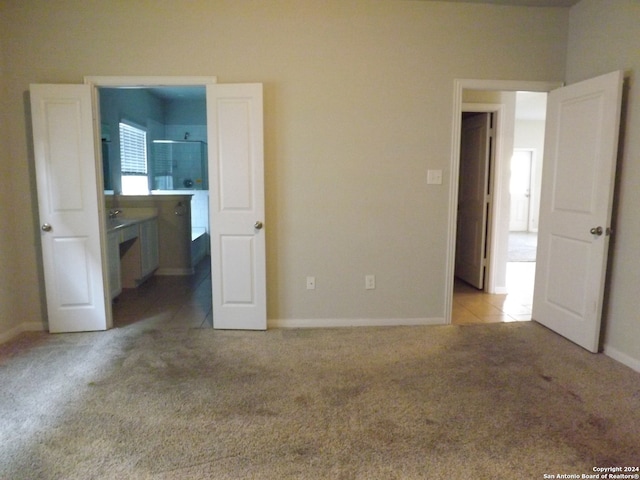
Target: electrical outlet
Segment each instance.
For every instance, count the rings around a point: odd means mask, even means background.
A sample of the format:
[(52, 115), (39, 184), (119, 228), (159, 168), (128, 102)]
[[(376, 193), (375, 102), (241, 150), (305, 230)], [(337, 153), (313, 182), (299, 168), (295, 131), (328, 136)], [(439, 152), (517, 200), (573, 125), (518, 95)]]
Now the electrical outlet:
[(375, 275), (366, 275), (365, 278), (365, 289), (375, 289)]
[(306, 281), (306, 286), (307, 290), (314, 290), (315, 288), (315, 277), (313, 276), (307, 276)]

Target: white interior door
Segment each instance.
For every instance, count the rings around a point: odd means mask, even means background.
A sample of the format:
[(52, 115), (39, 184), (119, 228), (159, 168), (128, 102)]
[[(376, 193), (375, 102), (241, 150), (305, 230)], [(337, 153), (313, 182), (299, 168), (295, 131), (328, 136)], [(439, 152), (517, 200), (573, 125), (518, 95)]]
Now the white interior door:
[(267, 328), (266, 313), (266, 265), (264, 219), (263, 101), (261, 84), (216, 84), (207, 86), (207, 111), (210, 169), (210, 208), (213, 326), (218, 329), (238, 329), (263, 330)]
[(509, 231), (529, 231), (531, 189), (532, 151), (523, 149), (515, 149), (511, 159), (510, 178), (510, 214)]
[(458, 203), (455, 275), (463, 280), (479, 289), (483, 289), (484, 283), (486, 232), (487, 225), (490, 142), (490, 113), (480, 113), (473, 116), (463, 119), (461, 131), (461, 146)]
[(44, 274), (49, 328), (50, 332), (66, 332), (103, 330), (107, 329), (107, 319), (103, 277), (96, 172), (96, 159), (93, 128), (92, 103), (90, 87), (86, 85), (30, 85), (35, 160)]
[(617, 151), (623, 76), (622, 71), (609, 74), (552, 91), (548, 98), (543, 177), (533, 314), (534, 319), (588, 350), (598, 352), (609, 237), (607, 229), (610, 225)]

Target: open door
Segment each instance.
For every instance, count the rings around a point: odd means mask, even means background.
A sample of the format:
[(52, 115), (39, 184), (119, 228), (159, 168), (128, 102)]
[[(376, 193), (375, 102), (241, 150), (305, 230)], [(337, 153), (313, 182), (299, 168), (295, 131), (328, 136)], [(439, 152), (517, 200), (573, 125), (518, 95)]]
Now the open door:
[(460, 166), (455, 267), (455, 275), (461, 279), (479, 289), (484, 289), (485, 260), (487, 229), (489, 174), (489, 161), (491, 153), (491, 113), (479, 113), (462, 120), (461, 137)]
[(217, 329), (236, 329), (263, 330), (267, 329), (266, 310), (266, 264), (264, 218), (263, 102), (261, 84), (207, 84), (207, 113), (210, 167), (209, 171), (210, 201), (213, 325)]
[(66, 332), (106, 330), (107, 318), (103, 274), (103, 263), (100, 241), (100, 220), (97, 191), (96, 160), (93, 126), (91, 91), (89, 85), (30, 85), (35, 160), (48, 322), (50, 332)]
[(619, 71), (552, 91), (548, 98), (545, 146), (535, 288), (532, 318), (592, 352), (598, 352), (616, 164), (623, 76)]

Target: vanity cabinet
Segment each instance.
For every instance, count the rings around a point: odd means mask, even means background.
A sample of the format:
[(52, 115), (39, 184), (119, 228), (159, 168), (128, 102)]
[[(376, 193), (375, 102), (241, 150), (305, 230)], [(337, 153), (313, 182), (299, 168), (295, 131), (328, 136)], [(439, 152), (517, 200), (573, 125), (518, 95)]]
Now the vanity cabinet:
[(143, 220), (127, 227), (123, 229), (123, 241), (120, 245), (121, 274), (122, 284), (123, 288), (136, 288), (148, 278), (158, 266), (158, 257), (157, 218)]
[(120, 232), (116, 231), (108, 232), (107, 239), (108, 274), (108, 278), (110, 290), (110, 298), (112, 299), (118, 296), (122, 292), (120, 261)]
[(156, 218), (144, 221), (139, 224), (140, 232), (141, 260), (141, 278), (145, 278), (159, 267), (158, 229), (158, 222)]
[(136, 288), (152, 275), (159, 265), (158, 221), (156, 217), (136, 220), (126, 220), (116, 229), (108, 231), (107, 237), (108, 249), (109, 284), (112, 299), (121, 293), (123, 288)]

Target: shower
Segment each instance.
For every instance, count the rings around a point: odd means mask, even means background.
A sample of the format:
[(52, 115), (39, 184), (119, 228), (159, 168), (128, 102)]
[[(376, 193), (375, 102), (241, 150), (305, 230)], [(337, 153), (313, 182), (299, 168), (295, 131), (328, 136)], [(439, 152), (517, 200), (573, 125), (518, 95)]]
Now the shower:
[(153, 185), (153, 190), (208, 190), (207, 169), (207, 146), (206, 142), (188, 140), (189, 133), (185, 132), (185, 140), (153, 140), (152, 158), (150, 162)]

